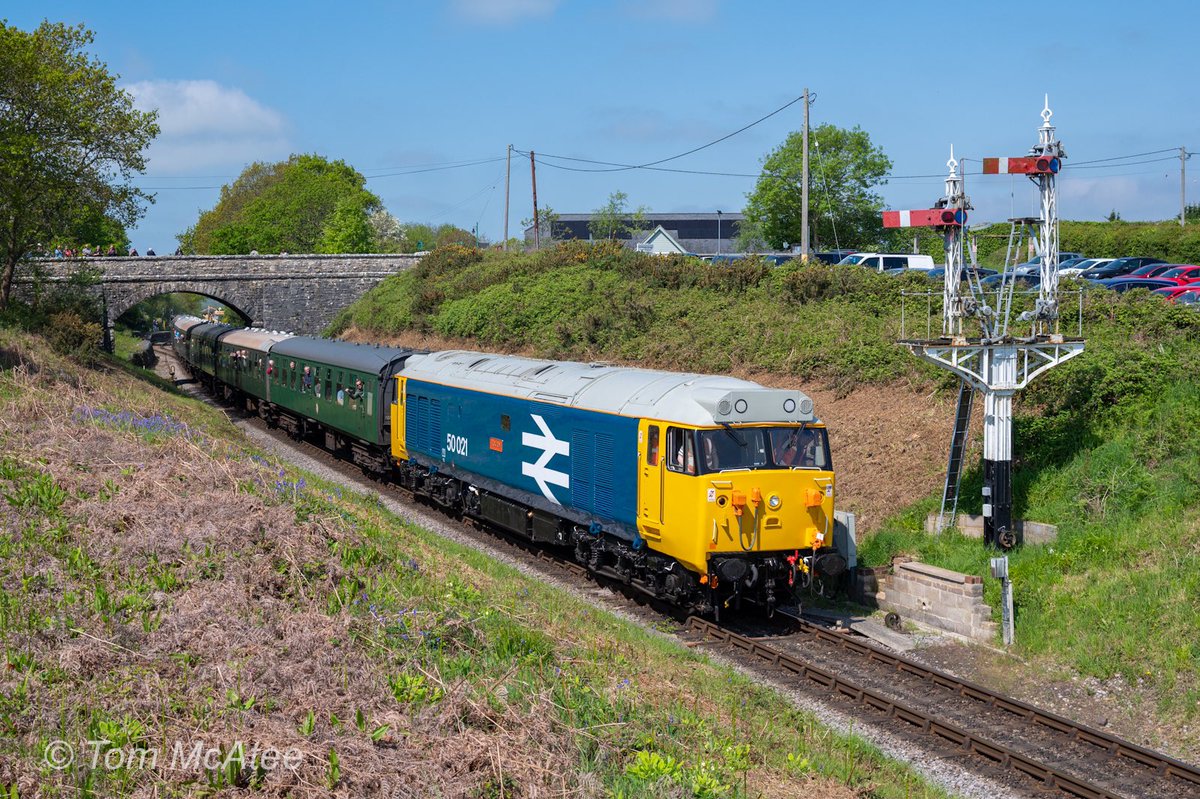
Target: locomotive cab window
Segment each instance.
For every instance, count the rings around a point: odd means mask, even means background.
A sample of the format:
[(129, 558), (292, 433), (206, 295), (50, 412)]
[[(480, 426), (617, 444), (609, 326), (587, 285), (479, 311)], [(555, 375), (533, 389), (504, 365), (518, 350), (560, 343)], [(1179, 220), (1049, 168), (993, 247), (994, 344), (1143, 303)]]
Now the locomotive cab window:
[(706, 430), (698, 432), (700, 462), (701, 470), (706, 473), (734, 470), (762, 468), (768, 464), (766, 437), (762, 428), (735, 428), (730, 425), (718, 430)]
[(686, 474), (693, 475), (697, 474), (697, 464), (694, 438), (691, 431), (675, 427), (667, 427), (667, 453), (668, 457), (667, 466), (669, 470)]
[(501, 430), (507, 432), (511, 430), (511, 417), (507, 414), (502, 414), (500, 418)]
[(831, 469), (827, 433), (824, 428), (808, 427), (785, 428), (781, 427), (769, 429), (773, 462), (779, 467), (827, 470)]
[(648, 436), (646, 455), (646, 464), (650, 466), (657, 466), (659, 462), (659, 446), (660, 430), (657, 425), (651, 425), (648, 429)]

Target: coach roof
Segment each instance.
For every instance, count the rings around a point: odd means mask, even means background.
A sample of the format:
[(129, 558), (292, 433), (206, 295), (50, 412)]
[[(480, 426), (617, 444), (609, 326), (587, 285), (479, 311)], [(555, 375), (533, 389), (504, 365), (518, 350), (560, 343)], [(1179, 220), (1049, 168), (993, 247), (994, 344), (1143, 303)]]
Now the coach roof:
[(272, 357), (298, 358), (367, 373), (380, 374), (387, 368), (411, 355), (414, 350), (353, 343), (301, 336), (296, 336), (279, 342), (270, 349)]
[(445, 351), (410, 357), (401, 376), (462, 388), (496, 393), (627, 416), (651, 418), (698, 426), (710, 426), (725, 423), (793, 423), (814, 421), (812, 400), (798, 391), (765, 388), (759, 384), (731, 377), (690, 374), (614, 366), (602, 363), (559, 362), (465, 351)]

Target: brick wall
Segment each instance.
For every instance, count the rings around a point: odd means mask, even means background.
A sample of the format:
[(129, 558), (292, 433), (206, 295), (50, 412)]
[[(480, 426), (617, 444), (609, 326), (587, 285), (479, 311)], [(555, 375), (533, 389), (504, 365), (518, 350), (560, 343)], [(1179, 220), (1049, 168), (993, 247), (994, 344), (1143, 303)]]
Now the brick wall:
[(964, 574), (897, 557), (890, 572), (886, 568), (858, 569), (855, 584), (856, 601), (893, 611), (905, 618), (939, 629), (977, 640), (991, 642), (996, 636), (998, 625), (992, 621), (992, 608), (984, 603), (982, 577)]

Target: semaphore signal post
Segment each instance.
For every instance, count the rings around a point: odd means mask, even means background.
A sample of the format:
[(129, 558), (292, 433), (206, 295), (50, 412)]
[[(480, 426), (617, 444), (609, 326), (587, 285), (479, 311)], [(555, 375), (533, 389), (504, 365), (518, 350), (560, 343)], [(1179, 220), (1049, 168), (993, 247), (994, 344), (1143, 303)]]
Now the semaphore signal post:
[[(913, 353), (959, 376), (963, 382), (944, 500), (953, 491), (957, 503), (956, 451), (960, 467), (969, 421), (971, 389), (984, 394), (983, 510), (985, 543), (1007, 550), (1021, 544), (1021, 535), (1012, 518), (1012, 396), (1041, 373), (1083, 352), (1084, 339), (1064, 337), (1060, 324), (1058, 213), (1055, 179), (1067, 155), (1055, 135), (1047, 97), (1037, 143), (1026, 157), (984, 159), (984, 174), (1025, 174), (1039, 187), (1041, 215), (1037, 245), (1040, 264), (1037, 295), (1031, 308), (1018, 313), (1016, 326), (1010, 326), (1017, 278), (1010, 268), (995, 291), (984, 289), (975, 273), (964, 268), (963, 233), (969, 207), (952, 149), (945, 195), (929, 210), (884, 212), (884, 227), (930, 227), (943, 232), (947, 264), (943, 282), (943, 323), (941, 338), (902, 341)], [(976, 335), (969, 335), (967, 327), (977, 328)]]

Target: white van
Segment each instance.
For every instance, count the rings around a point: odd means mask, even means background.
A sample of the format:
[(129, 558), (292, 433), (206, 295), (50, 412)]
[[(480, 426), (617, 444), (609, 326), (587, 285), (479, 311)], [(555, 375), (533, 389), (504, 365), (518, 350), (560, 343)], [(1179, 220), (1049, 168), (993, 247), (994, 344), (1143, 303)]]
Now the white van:
[(879, 272), (902, 269), (928, 271), (934, 268), (934, 260), (930, 255), (914, 254), (857, 252), (840, 260), (839, 265), (859, 265)]

